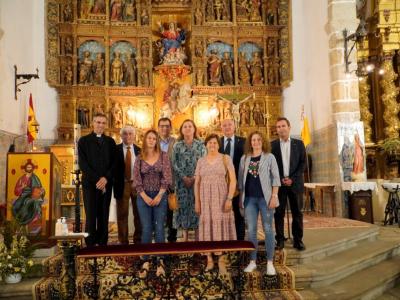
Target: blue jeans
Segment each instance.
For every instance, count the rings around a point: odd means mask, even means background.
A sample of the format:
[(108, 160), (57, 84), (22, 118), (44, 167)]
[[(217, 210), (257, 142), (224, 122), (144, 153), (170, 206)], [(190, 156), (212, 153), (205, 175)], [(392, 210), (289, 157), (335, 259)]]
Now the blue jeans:
[(261, 215), (263, 228), (265, 236), (265, 244), (267, 256), (267, 260), (272, 261), (274, 256), (275, 247), (275, 243), (274, 232), (272, 226), (273, 219), (274, 215), (274, 209), (268, 208), (267, 204), (264, 198), (249, 197), (245, 197), (244, 205), (245, 213), (245, 219), (248, 226), (248, 238), (255, 246), (256, 250), (250, 253), (250, 260), (256, 260), (257, 256), (258, 241), (257, 238), (257, 224), (259, 212)]
[[(137, 206), (141, 223), (142, 229), (141, 243), (151, 243), (153, 231), (155, 232), (155, 242), (160, 243), (165, 242), (165, 235), (164, 233), (168, 202), (167, 201), (167, 194), (165, 193), (162, 198), (160, 202), (157, 206), (152, 207), (146, 204), (142, 197), (138, 193), (137, 200)], [(158, 193), (158, 191), (154, 192), (145, 192), (149, 197), (154, 198)]]

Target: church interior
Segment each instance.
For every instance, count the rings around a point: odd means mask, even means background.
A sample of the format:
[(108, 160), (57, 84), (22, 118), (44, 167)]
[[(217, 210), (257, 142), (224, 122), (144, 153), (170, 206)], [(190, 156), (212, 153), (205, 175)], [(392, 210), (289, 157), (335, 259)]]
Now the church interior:
[[(353, 299), (400, 300), (400, 0), (34, 0), (1, 0), (0, 5), (0, 240), (5, 245), (15, 222), (34, 246), (30, 269), (19, 283), (5, 283), (2, 265), (7, 249), (0, 246), (0, 298), (31, 299)], [(141, 146), (147, 129), (156, 128), (161, 117), (172, 120), (172, 136), (179, 137), (181, 124), (187, 119), (194, 120), (200, 141), (214, 132), (222, 137), (221, 125), (225, 119), (234, 120), (237, 136), (247, 137), (253, 131), (262, 132), (269, 141), (279, 139), (276, 124), (279, 117), (290, 119), (291, 138), (302, 140), (306, 151), (303, 194), (304, 252), (293, 248), (292, 216), (289, 208), (285, 220), (286, 248), (276, 250), (273, 259), (277, 275), (267, 275), (263, 230), (258, 229), (259, 252), (257, 272), (242, 272), (248, 261), (249, 243), (196, 242), (194, 233), (184, 242), (171, 243), (125, 247), (117, 244), (117, 219), (115, 199), (111, 201), (109, 223), (109, 246), (99, 249), (86, 248), (83, 237), (85, 218), (77, 145), (80, 137), (92, 133), (92, 119), (99, 114), (107, 116), (105, 133), (120, 145), (122, 127), (131, 126), (136, 129), (135, 144)], [(227, 274), (205, 270), (204, 253), (225, 252), (229, 262)], [(32, 205), (15, 213), (17, 202), (24, 198), (24, 176), (29, 173), (29, 184), (40, 186), (31, 189)], [(56, 235), (56, 221), (63, 217), (73, 235)], [(151, 255), (153, 262), (151, 269), (144, 269), (142, 258)], [(161, 276), (157, 265), (162, 256), (168, 264)], [(129, 232), (133, 226), (133, 215), (129, 214)], [(34, 209), (41, 211), (34, 217)]]

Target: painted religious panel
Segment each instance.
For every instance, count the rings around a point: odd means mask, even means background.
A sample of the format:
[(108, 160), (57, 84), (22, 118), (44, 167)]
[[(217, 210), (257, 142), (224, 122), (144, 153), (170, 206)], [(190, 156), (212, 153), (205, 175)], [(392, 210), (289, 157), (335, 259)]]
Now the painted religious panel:
[(55, 219), (60, 217), (60, 207), (62, 170), (60, 164), (53, 154), (49, 153), (9, 153), (7, 161), (7, 191), (6, 195), (7, 207), (7, 220), (14, 220), (19, 224), (26, 228), (30, 238), (33, 242), (44, 243), (48, 244), (48, 238), (54, 234)]
[(339, 159), (341, 173), (343, 182), (354, 181), (366, 181), (366, 171), (365, 164), (366, 166), (365, 148), (364, 131), (363, 122), (344, 123), (338, 122), (337, 126)]

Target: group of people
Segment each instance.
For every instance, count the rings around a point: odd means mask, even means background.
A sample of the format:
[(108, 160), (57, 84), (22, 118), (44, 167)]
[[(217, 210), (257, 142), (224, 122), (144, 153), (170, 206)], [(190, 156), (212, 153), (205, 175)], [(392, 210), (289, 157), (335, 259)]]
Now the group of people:
[[(235, 122), (229, 118), (221, 122), (222, 137), (210, 133), (203, 142), (198, 138), (196, 125), (190, 118), (181, 123), (177, 140), (171, 136), (172, 124), (169, 118), (161, 118), (158, 122), (158, 131), (151, 129), (144, 134), (141, 150), (135, 143), (135, 128), (128, 126), (121, 129), (122, 144), (116, 145), (113, 139), (104, 134), (107, 118), (102, 113), (93, 117), (93, 132), (81, 138), (78, 143), (79, 163), (81, 169), (84, 204), (86, 215), (87, 246), (106, 245), (108, 240), (108, 219), (112, 188), (117, 204), (118, 241), (122, 244), (129, 244), (128, 231), (129, 200), (132, 202), (134, 221), (133, 243), (152, 243), (154, 233), (154, 242), (165, 242), (166, 223), (168, 230), (167, 241), (177, 242), (177, 229), (182, 230), (182, 241), (189, 241), (189, 230), (195, 230), (195, 239), (199, 241), (244, 240), (246, 224), (248, 232), (247, 239), (255, 245), (256, 250), (251, 252), (249, 265), (245, 268), (245, 272), (253, 272), (257, 267), (256, 261), (258, 244), (257, 235), (258, 216), (260, 215), (265, 236), (268, 275), (275, 275), (276, 271), (273, 265), (274, 248), (284, 249), (284, 218), (287, 198), (291, 207), (294, 248), (304, 251), (302, 210), (303, 172), (305, 161), (305, 150), (303, 142), (290, 137), (290, 122), (285, 118), (278, 118), (276, 127), (279, 138), (270, 144), (262, 132), (252, 131), (246, 139), (235, 134)], [(214, 253), (218, 258), (218, 266), (221, 273), (226, 273), (226, 259), (223, 253)], [(168, 195), (175, 193), (179, 207), (173, 211), (168, 207)], [(213, 254), (207, 254), (207, 271), (214, 268)], [(274, 216), (275, 220), (276, 236), (272, 227)]]

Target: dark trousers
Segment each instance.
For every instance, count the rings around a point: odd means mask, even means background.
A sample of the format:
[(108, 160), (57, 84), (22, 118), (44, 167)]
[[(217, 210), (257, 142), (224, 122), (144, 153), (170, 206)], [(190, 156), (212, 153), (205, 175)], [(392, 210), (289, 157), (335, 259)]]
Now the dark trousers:
[(86, 217), (86, 224), (85, 230), (89, 235), (85, 240), (87, 247), (98, 245), (107, 245), (108, 239), (108, 227), (109, 211), (111, 199), (111, 193), (112, 189), (111, 185), (106, 185), (106, 192), (104, 193), (96, 188), (94, 184), (90, 186), (83, 186), (83, 195), (84, 205)]
[(132, 182), (125, 182), (124, 186), (124, 190), (122, 199), (116, 199), (117, 209), (118, 238), (119, 242), (122, 244), (129, 244), (129, 237), (128, 239), (129, 231), (128, 227), (129, 207), (129, 200), (132, 204), (132, 209), (134, 221), (134, 226), (133, 241), (136, 245), (136, 243), (140, 243), (141, 239), (141, 224), (137, 206), (137, 196), (135, 190), (132, 189)]
[(243, 216), (241, 215), (240, 210), (240, 205), (239, 207), (240, 200), (240, 196), (236, 196), (238, 197), (233, 198), (232, 202), (232, 206), (234, 214), (235, 226), (237, 238), (237, 240), (244, 240), (245, 236), (245, 220)]
[(303, 235), (303, 215), (302, 211), (303, 203), (303, 193), (294, 192), (292, 188), (283, 186), (279, 190), (278, 195), (280, 204), (275, 210), (275, 216), (276, 242), (284, 241), (284, 225), (285, 211), (287, 203), (287, 198), (289, 201), (292, 217), (292, 231), (293, 237), (295, 242), (302, 241)]
[(173, 210), (170, 210), (168, 207), (167, 214), (167, 219), (168, 235), (167, 240), (170, 242), (176, 242), (177, 240), (177, 229), (173, 228)]

